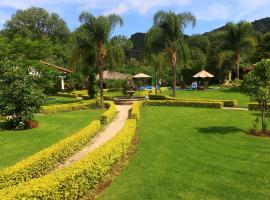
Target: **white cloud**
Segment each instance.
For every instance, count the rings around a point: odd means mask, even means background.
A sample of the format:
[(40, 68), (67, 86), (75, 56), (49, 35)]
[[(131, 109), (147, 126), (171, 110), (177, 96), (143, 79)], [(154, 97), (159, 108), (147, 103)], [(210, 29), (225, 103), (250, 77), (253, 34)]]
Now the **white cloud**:
[(230, 16), (230, 11), (231, 11), (230, 7), (226, 6), (227, 5), (218, 4), (214, 4), (209, 6), (204, 9), (198, 9), (194, 11), (195, 16), (200, 20), (205, 20), (209, 21), (216, 20), (227, 20)]

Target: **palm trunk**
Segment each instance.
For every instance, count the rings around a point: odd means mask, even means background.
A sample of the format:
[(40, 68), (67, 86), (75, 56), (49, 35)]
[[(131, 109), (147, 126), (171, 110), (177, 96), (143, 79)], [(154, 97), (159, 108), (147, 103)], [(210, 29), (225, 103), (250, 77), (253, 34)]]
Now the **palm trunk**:
[(173, 98), (176, 98), (176, 52), (173, 52), (172, 57), (172, 61), (171, 59), (172, 64), (173, 78)]
[(232, 71), (230, 69), (228, 72), (228, 81), (231, 82), (232, 80)]
[(237, 72), (237, 77), (239, 80), (240, 76), (240, 52), (238, 49), (236, 53), (236, 58)]
[(98, 60), (98, 66), (99, 80), (100, 96), (100, 103), (101, 109), (104, 109), (104, 103), (103, 86), (103, 81), (104, 83), (103, 76), (103, 64), (104, 66), (103, 60), (104, 56), (103, 47), (101, 43), (99, 43), (98, 46), (98, 54), (97, 52)]
[(157, 96), (157, 84), (158, 86), (157, 77), (157, 67), (155, 65), (155, 93)]

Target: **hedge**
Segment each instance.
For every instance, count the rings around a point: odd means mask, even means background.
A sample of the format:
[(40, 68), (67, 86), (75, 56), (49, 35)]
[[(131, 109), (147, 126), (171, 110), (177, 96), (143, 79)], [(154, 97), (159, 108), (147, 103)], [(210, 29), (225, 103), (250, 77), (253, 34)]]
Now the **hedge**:
[[(248, 104), (248, 109), (251, 110), (260, 110), (258, 103), (254, 102), (252, 102)], [(268, 110), (270, 110), (270, 104), (268, 104)]]
[(109, 172), (111, 168), (127, 151), (130, 145), (136, 129), (136, 119), (129, 119), (122, 130), (110, 141), (87, 155), (76, 163), (68, 167), (55, 171), (52, 173), (19, 185), (14, 187), (4, 189), (0, 191), (1, 198), (6, 200), (13, 199), (68, 199), (72, 200), (82, 198), (86, 192), (95, 187), (96, 184), (100, 181), (103, 176)]
[(75, 134), (37, 153), (23, 160), (12, 166), (0, 171), (0, 189), (20, 183), (28, 181), (34, 178), (40, 177), (47, 173), (70, 156), (79, 150), (88, 143), (95, 134), (100, 130), (101, 126), (100, 121), (96, 120), (91, 122), (88, 126), (84, 128)]
[(199, 101), (192, 101), (174, 100), (147, 100), (149, 101), (145, 101), (144, 104), (152, 106), (171, 106), (188, 107), (194, 107), (211, 108), (222, 108), (223, 106), (223, 102), (217, 102)]
[(140, 117), (140, 111), (142, 104), (142, 102), (141, 101), (137, 101), (133, 103), (131, 109), (130, 118), (138, 120)]
[(91, 100), (89, 101), (84, 101), (72, 103), (66, 104), (51, 105), (47, 106), (42, 106), (41, 111), (42, 114), (52, 114), (60, 112), (67, 112), (75, 110), (80, 110), (87, 109), (93, 107), (95, 107), (97, 104), (96, 100)]
[(105, 105), (107, 109), (102, 115), (101, 118), (101, 123), (104, 124), (112, 120), (114, 116), (115, 116), (117, 111), (116, 108), (115, 104), (112, 102), (105, 102)]
[(58, 96), (72, 98), (77, 98), (78, 96), (78, 94), (72, 93), (70, 93), (58, 92), (57, 95)]
[(160, 95), (149, 95), (149, 99), (152, 100), (176, 100), (187, 101), (206, 102), (223, 102), (223, 106), (226, 107), (236, 107), (237, 105), (237, 100), (221, 100), (205, 99), (187, 99), (177, 98), (173, 98), (168, 96)]

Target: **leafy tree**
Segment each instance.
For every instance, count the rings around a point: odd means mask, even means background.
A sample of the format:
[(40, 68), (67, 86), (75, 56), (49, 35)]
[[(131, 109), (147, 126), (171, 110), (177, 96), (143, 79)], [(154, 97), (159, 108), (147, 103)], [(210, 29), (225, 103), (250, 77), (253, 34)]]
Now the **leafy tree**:
[(239, 80), (240, 63), (241, 59), (240, 57), (243, 49), (249, 47), (254, 47), (256, 42), (256, 41), (252, 35), (252, 24), (248, 22), (244, 21), (242, 21), (236, 24), (232, 23), (227, 23), (225, 27), (226, 33), (225, 39), (226, 43), (227, 49), (234, 51), (234, 60), (236, 65), (237, 77)]
[(8, 61), (2, 61), (0, 64), (0, 114), (5, 117), (6, 117), (7, 123), (10, 128), (21, 129), (31, 128), (33, 124), (32, 120), (34, 117), (34, 113), (39, 111), (40, 108), (44, 101), (45, 97), (42, 92), (34, 81), (33, 76), (28, 73), (24, 68), (18, 65), (14, 62)]
[(262, 129), (262, 133), (265, 133), (267, 127), (266, 126), (266, 119), (265, 115), (268, 110), (268, 104), (270, 101), (270, 59), (266, 59), (256, 64), (256, 65), (253, 71), (252, 71), (244, 77), (244, 79), (242, 85), (243, 92), (248, 95), (251, 99), (252, 101), (256, 101), (258, 103), (261, 114)]
[(170, 58), (171, 66), (173, 74), (173, 97), (177, 96), (176, 95), (176, 76), (177, 68), (176, 70), (177, 64), (177, 54), (179, 53), (185, 56), (184, 49), (184, 40), (183, 31), (186, 26), (190, 24), (195, 27), (196, 21), (195, 16), (189, 12), (185, 12), (178, 14), (171, 11), (167, 12), (162, 11), (158, 11), (154, 16), (154, 24), (152, 28), (148, 32), (146, 36), (146, 47), (151, 51), (156, 52), (162, 50), (166, 51)]
[(99, 77), (100, 99), (100, 103), (102, 108), (104, 108), (103, 87), (103, 77), (104, 61), (106, 54), (106, 44), (108, 43), (110, 34), (114, 28), (118, 25), (122, 25), (123, 21), (121, 17), (117, 15), (114, 14), (106, 16), (100, 16), (96, 17), (89, 13), (85, 12), (84, 12), (80, 15), (79, 19), (82, 24), (83, 30), (85, 33), (86, 31), (88, 35), (91, 35), (91, 40), (95, 43), (95, 47), (97, 60), (98, 71)]
[(56, 42), (60, 42), (65, 43), (68, 39), (69, 35), (69, 31), (65, 21), (60, 18), (55, 12), (50, 14), (43, 8), (32, 7), (24, 10), (18, 10), (12, 17), (12, 18), (5, 23), (3, 31), (5, 35), (11, 39), (18, 37), (25, 37), (30, 38), (35, 40), (40, 39), (46, 37), (50, 38), (51, 41)]
[(253, 57), (253, 61), (256, 62), (261, 61), (259, 60), (270, 58), (270, 33), (265, 33), (267, 34), (263, 35), (262, 40), (256, 48), (256, 51)]

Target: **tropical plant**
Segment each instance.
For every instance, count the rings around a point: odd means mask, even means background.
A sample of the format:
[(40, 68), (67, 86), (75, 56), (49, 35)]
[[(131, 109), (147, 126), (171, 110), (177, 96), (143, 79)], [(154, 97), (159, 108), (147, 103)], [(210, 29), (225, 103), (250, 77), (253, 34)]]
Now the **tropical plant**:
[(268, 110), (268, 104), (270, 101), (270, 59), (265, 59), (260, 62), (256, 64), (255, 69), (245, 76), (242, 85), (242, 89), (244, 93), (248, 95), (251, 99), (253, 101), (257, 102), (259, 106), (259, 108), (261, 112), (261, 123), (262, 133), (265, 133), (267, 128), (266, 125), (266, 121), (265, 117), (266, 113)]
[(225, 39), (226, 44), (227, 48), (228, 49), (232, 50), (234, 53), (234, 59), (236, 66), (236, 71), (238, 80), (240, 77), (240, 64), (241, 54), (243, 49), (249, 47), (254, 47), (256, 43), (256, 41), (252, 34), (253, 31), (251, 23), (244, 21), (240, 22), (236, 24), (232, 23), (227, 23), (225, 27), (226, 32)]
[(163, 50), (167, 53), (170, 58), (171, 66), (173, 74), (173, 97), (177, 96), (176, 95), (176, 74), (177, 62), (177, 58), (180, 52), (184, 54), (183, 48), (184, 46), (184, 40), (183, 42), (184, 36), (183, 31), (186, 26), (190, 24), (194, 27), (196, 23), (196, 19), (193, 14), (189, 12), (185, 12), (177, 14), (171, 11), (167, 12), (162, 11), (158, 11), (154, 16), (154, 24), (152, 28), (148, 32), (146, 36), (146, 45), (145, 45), (147, 49), (153, 52), (157, 52)]
[(109, 37), (113, 29), (118, 25), (122, 26), (123, 22), (123, 21), (121, 17), (117, 15), (113, 14), (106, 16), (100, 16), (96, 17), (89, 13), (85, 12), (83, 12), (80, 16), (79, 18), (81, 23), (82, 23), (81, 27), (85, 33), (91, 36), (90, 40), (94, 42), (95, 46), (97, 62), (99, 79), (100, 97), (100, 103), (102, 108), (104, 108), (103, 87), (103, 77), (104, 61), (106, 54), (106, 45), (109, 41)]

